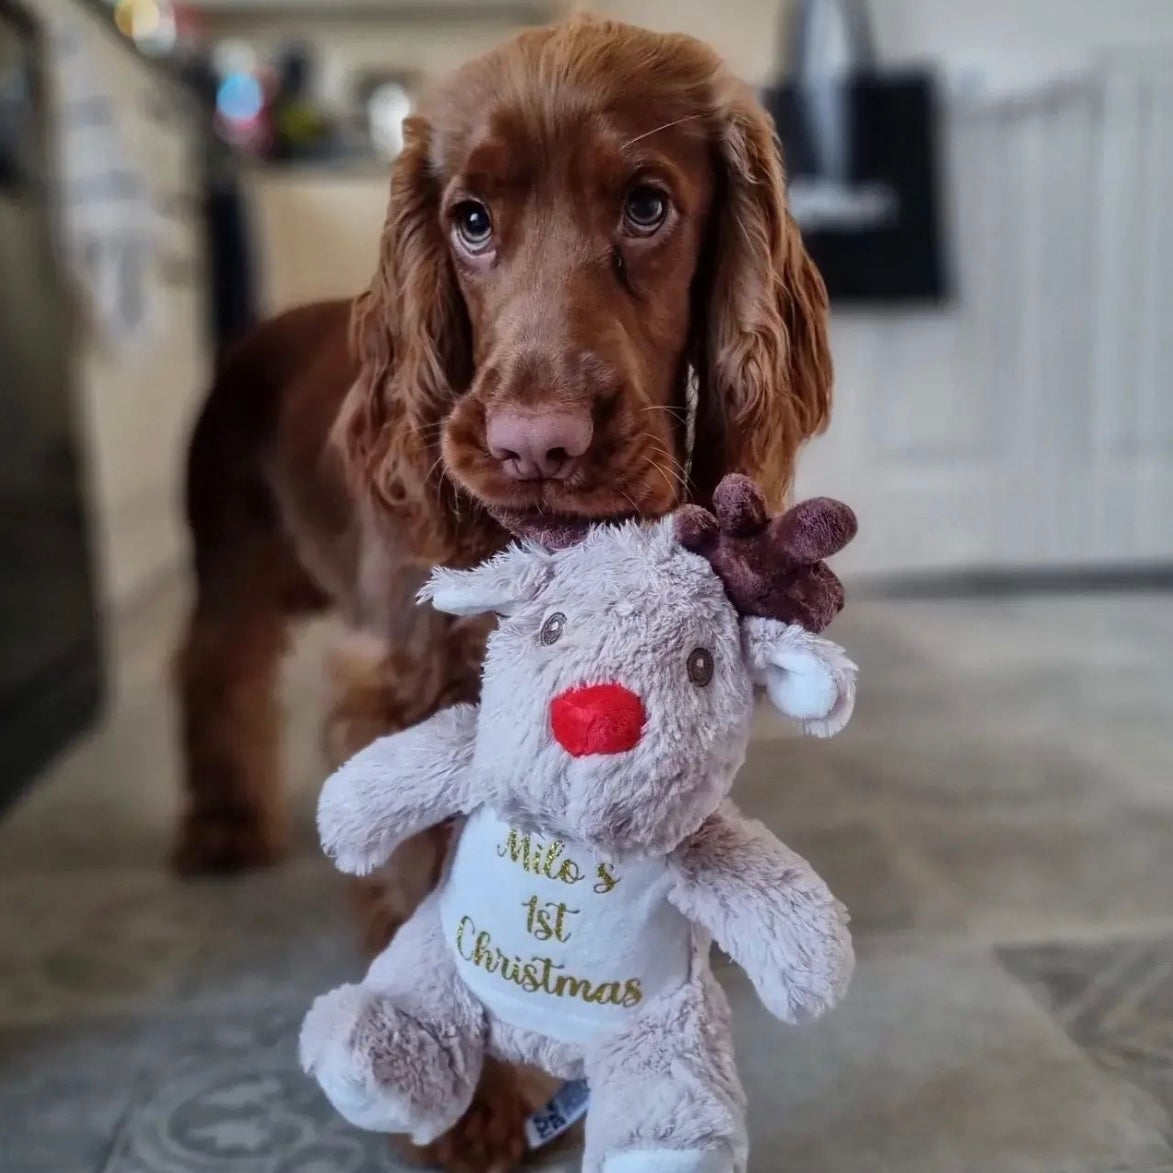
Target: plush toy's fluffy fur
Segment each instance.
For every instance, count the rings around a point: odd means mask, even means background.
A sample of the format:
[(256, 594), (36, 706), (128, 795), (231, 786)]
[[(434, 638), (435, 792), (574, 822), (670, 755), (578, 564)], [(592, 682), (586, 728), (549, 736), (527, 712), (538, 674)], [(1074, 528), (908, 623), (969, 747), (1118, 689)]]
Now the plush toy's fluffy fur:
[[(327, 780), (318, 815), (323, 843), (342, 870), (361, 874), (383, 863), (399, 843), (427, 826), (486, 807), (515, 827), (562, 838), (606, 860), (664, 859), (666, 900), (691, 923), (688, 971), (671, 991), (646, 999), (620, 1029), (584, 1044), (550, 1037), (492, 1012), (466, 986), (442, 926), (442, 894), (428, 899), (361, 981), (318, 998), (302, 1029), (301, 1059), (339, 1110), (358, 1126), (409, 1133), (421, 1144), (445, 1132), (467, 1108), (484, 1054), (541, 1066), (557, 1076), (587, 1076), (592, 1093), (585, 1168), (593, 1173), (725, 1173), (745, 1168), (744, 1097), (734, 1068), (726, 1002), (707, 964), (712, 938), (746, 971), (767, 1008), (788, 1022), (814, 1018), (841, 997), (853, 966), (845, 912), (808, 865), (726, 799), (747, 747), (756, 686), (809, 732), (828, 736), (848, 721), (854, 692), (855, 669), (835, 644), (776, 619), (741, 618), (708, 560), (683, 548), (670, 521), (597, 530), (582, 544), (557, 552), (517, 546), (471, 572), (438, 571), (425, 592), (439, 609), (460, 615), (494, 610), (504, 618), (489, 642), (481, 707), (454, 707), (409, 732), (376, 742)], [(551, 701), (578, 686), (617, 682), (641, 699), (647, 717), (637, 745), (625, 751), (572, 756), (551, 736)], [(698, 647), (711, 654), (711, 679), (698, 683), (688, 664)], [(554, 614), (563, 617), (555, 640), (541, 637)]]

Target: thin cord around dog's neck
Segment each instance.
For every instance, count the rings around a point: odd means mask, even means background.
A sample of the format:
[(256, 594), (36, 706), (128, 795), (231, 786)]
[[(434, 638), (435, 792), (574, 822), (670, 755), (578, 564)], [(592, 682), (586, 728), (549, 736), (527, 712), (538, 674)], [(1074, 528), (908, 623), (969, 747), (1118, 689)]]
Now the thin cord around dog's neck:
[(684, 463), (684, 484), (689, 484), (693, 459), (699, 403), (699, 378), (695, 366), (690, 362), (687, 367), (685, 394), (686, 420), (686, 427)]

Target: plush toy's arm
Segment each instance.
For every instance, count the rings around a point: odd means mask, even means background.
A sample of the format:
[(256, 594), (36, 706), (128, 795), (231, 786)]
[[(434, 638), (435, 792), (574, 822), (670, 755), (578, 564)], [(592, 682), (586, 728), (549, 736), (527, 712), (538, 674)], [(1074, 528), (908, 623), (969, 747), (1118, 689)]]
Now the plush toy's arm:
[(468, 813), (480, 803), (471, 763), (475, 737), (476, 707), (459, 705), (441, 711), (428, 720), (402, 732), (379, 739), (353, 757), (326, 780), (318, 803), (318, 828), (322, 846), (341, 871), (365, 875), (386, 861), (400, 842), (457, 814)]
[(806, 861), (780, 843), (762, 824), (746, 819), (728, 802), (669, 858), (676, 882), (669, 898), (684, 915), (708, 929), (722, 948), (746, 971), (764, 1005), (776, 1016), (791, 1023), (815, 1018), (836, 1003), (845, 992), (854, 964), (846, 911)]

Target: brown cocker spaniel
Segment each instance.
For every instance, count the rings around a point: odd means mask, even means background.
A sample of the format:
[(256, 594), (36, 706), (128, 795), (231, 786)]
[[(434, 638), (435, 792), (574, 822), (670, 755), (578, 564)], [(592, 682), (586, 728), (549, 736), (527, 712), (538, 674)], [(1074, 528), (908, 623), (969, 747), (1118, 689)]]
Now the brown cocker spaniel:
[[(457, 72), (406, 124), (406, 146), (396, 162), (375, 278), (357, 301), (299, 308), (255, 330), (224, 363), (192, 437), (187, 500), (199, 590), (179, 661), (188, 796), (175, 857), (184, 871), (226, 871), (271, 863), (284, 848), (275, 685), (287, 627), (298, 614), (333, 606), (356, 633), (333, 662), (339, 695), (327, 725), (327, 744), (335, 760), (456, 700), (475, 697), (483, 629), (416, 608), (413, 593), (432, 564), (470, 565), (507, 541), (503, 526), (562, 541), (587, 519), (660, 515), (685, 499), (705, 501), (723, 473), (752, 473), (778, 505), (792, 478), (797, 448), (827, 422), (831, 379), (824, 288), (787, 210), (782, 167), (770, 121), (749, 89), (730, 77), (712, 49), (690, 38), (584, 18), (524, 33)], [(425, 1155), (453, 1170), (512, 1169), (523, 1148), (521, 1122), (537, 1089), (519, 1074), (496, 1066), (464, 1123)], [(368, 944), (378, 948), (434, 881), (444, 844), (435, 835), (410, 844), (360, 892)]]

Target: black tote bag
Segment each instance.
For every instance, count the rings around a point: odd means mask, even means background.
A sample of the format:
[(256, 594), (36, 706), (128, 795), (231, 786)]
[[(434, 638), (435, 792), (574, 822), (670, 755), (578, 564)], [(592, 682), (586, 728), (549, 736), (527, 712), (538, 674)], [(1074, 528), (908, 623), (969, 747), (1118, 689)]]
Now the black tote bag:
[[(880, 304), (939, 301), (947, 295), (940, 224), (937, 142), (938, 121), (933, 78), (926, 71), (882, 72), (875, 65), (867, 0), (797, 0), (791, 25), (790, 66), (786, 81), (765, 91), (764, 101), (774, 118), (783, 147), (793, 213), (811, 255), (824, 277), (832, 303)], [(848, 50), (846, 67), (817, 60), (828, 46), (827, 29), (837, 21), (833, 33)]]

